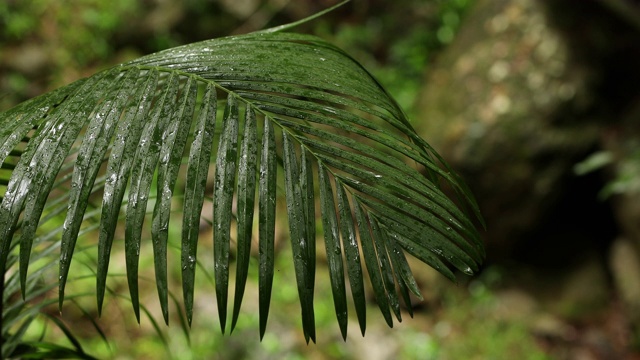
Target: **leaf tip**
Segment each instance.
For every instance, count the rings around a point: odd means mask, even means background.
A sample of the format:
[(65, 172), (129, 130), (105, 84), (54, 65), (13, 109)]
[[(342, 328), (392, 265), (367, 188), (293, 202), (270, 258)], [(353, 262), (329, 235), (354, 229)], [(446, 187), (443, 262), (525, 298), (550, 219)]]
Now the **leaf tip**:
[(165, 324), (166, 325), (168, 326), (169, 324), (169, 320), (168, 309), (164, 308), (163, 307), (162, 311)]
[(341, 326), (341, 335), (343, 339), (343, 341), (345, 341), (346, 343), (347, 335), (347, 328)]

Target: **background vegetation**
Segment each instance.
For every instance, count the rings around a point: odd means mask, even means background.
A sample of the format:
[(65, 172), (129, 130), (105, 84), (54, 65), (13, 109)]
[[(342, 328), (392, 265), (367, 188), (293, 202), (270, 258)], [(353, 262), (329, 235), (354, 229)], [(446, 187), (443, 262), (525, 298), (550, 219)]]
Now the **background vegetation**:
[[(533, 1), (431, 0), (354, 0), (348, 5), (297, 30), (325, 37), (352, 55), (373, 72), (407, 112), (419, 130), (461, 170), (478, 195), (488, 221), (487, 241), (490, 261), (480, 276), (451, 284), (424, 265), (412, 265), (426, 300), (414, 304), (415, 319), (403, 313), (405, 321), (390, 331), (376, 311), (370, 311), (368, 334), (363, 340), (353, 328), (346, 343), (342, 341), (334, 317), (328, 279), (318, 276), (316, 299), (318, 344), (306, 346), (302, 335), (294, 277), (286, 240), (281, 238), (270, 320), (265, 338), (259, 343), (257, 305), (249, 301), (258, 284), (250, 285), (238, 326), (232, 336), (221, 336), (217, 322), (212, 280), (200, 272), (194, 329), (187, 333), (178, 305), (172, 311), (171, 327), (157, 326), (152, 319), (161, 319), (152, 281), (140, 285), (150, 317), (137, 326), (126, 297), (126, 281), (111, 280), (112, 295), (105, 302), (104, 317), (96, 320), (93, 279), (82, 279), (95, 268), (95, 250), (88, 249), (77, 256), (76, 278), (66, 293), (79, 295), (66, 305), (61, 318), (88, 353), (99, 358), (135, 359), (165, 357), (186, 358), (306, 358), (527, 359), (624, 358), (638, 353), (638, 317), (640, 266), (637, 260), (638, 231), (624, 219), (635, 219), (638, 188), (638, 133), (640, 93), (631, 85), (638, 76), (638, 37), (637, 7), (630, 1), (585, 1), (574, 18), (561, 5), (531, 5)], [(243, 33), (296, 20), (332, 5), (336, 1), (286, 0), (151, 0), (147, 1), (53, 0), (11, 1), (0, 2), (0, 110), (120, 62), (172, 46), (237, 33)], [(58, 315), (55, 306), (34, 320), (24, 337), (74, 346), (53, 322)], [(511, 46), (524, 37), (498, 30), (513, 28), (532, 18), (528, 35), (538, 32), (541, 41)], [(513, 71), (504, 74), (504, 68), (515, 69), (531, 56), (527, 48), (541, 47), (538, 63), (521, 69), (522, 81), (511, 86), (506, 79), (517, 79)], [(555, 131), (538, 133), (520, 122), (500, 121), (513, 113), (518, 120), (546, 124)], [(542, 151), (510, 147), (498, 133), (520, 144), (533, 137)], [(124, 274), (124, 259), (114, 250), (112, 268)], [(476, 141), (499, 153), (523, 153), (522, 157), (497, 157), (468, 138)], [(523, 189), (509, 186), (485, 174), (502, 174), (507, 182), (522, 184)], [(557, 61), (578, 72), (552, 71)], [(537, 99), (543, 93), (552, 97), (530, 105), (520, 98)], [(555, 189), (538, 198), (532, 194), (545, 186)], [(557, 88), (531, 87), (530, 94), (521, 89), (540, 83)], [(55, 270), (43, 277), (44, 284), (55, 280)], [(152, 280), (151, 262), (141, 265)], [(502, 192), (499, 197), (486, 183), (495, 184)], [(590, 137), (576, 144), (570, 140), (586, 134)], [(490, 89), (476, 78), (488, 79)], [(520, 128), (524, 135), (506, 130)], [(479, 44), (487, 44), (488, 56)], [(482, 66), (485, 56), (493, 60)], [(464, 105), (448, 99), (462, 99)], [(513, 214), (527, 214), (513, 220)], [(508, 123), (504, 129), (494, 124)]]

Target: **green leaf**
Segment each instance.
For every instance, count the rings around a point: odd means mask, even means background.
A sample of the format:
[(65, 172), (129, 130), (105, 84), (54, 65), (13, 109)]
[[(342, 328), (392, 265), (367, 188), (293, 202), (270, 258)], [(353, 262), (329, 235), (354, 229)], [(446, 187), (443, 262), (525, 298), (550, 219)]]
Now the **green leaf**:
[(393, 327), (393, 321), (390, 312), (384, 283), (382, 278), (380, 262), (377, 255), (371, 232), (372, 227), (369, 221), (369, 217), (362, 207), (356, 196), (354, 200), (354, 210), (356, 217), (365, 264), (367, 268), (377, 303), (389, 327)]
[(305, 232), (307, 238), (306, 247), (306, 256), (308, 260), (306, 275), (306, 279), (307, 287), (313, 289), (315, 285), (315, 274), (316, 266), (315, 262), (316, 256), (316, 240), (315, 236), (316, 232), (315, 202), (312, 161), (312, 156), (306, 148), (302, 146), (301, 151), (300, 192), (301, 210), (304, 217), (304, 223), (306, 227)]
[[(3, 205), (11, 206), (11, 210), (0, 215), (0, 224), (6, 224), (9, 232), (13, 231), (20, 210), (24, 207), (24, 216), (22, 221), (20, 247), (21, 256), (20, 263), (22, 277), (25, 278), (33, 239), (48, 196), (56, 176), (68, 152), (79, 133), (84, 121), (90, 114), (99, 98), (108, 92), (105, 85), (113, 74), (105, 73), (86, 81), (78, 91), (82, 96), (76, 96), (70, 101), (60, 105), (60, 109), (44, 124), (39, 128), (34, 137), (29, 143), (26, 150), (12, 175), (12, 180), (9, 184), (3, 200)], [(74, 243), (69, 241), (62, 241), (60, 272), (60, 299), (64, 297), (64, 286), (68, 269), (67, 265), (70, 258), (68, 249), (73, 247)], [(5, 223), (5, 214), (13, 219)], [(16, 186), (19, 190), (15, 193), (11, 185)]]
[[(149, 71), (145, 77), (139, 77), (136, 83), (136, 94), (128, 100), (128, 104), (116, 131), (115, 138), (112, 144), (106, 172), (106, 181), (104, 187), (98, 246), (97, 293), (98, 311), (101, 312), (105, 291), (110, 254), (123, 199), (133, 163), (134, 158), (143, 129), (144, 121), (155, 92), (159, 74), (155, 71)], [(129, 268), (137, 267), (137, 258), (139, 254), (139, 247), (129, 246), (127, 250), (126, 257), (129, 262)], [(133, 303), (136, 319), (140, 322), (139, 309), (136, 299)], [(137, 287), (137, 282), (130, 277), (129, 285)], [(137, 290), (133, 291), (137, 294)]]
[(197, 87), (193, 79), (188, 78), (180, 90), (183, 94), (187, 94), (173, 111), (161, 135), (162, 143), (159, 156), (157, 193), (151, 229), (154, 258), (156, 281), (165, 323), (168, 323), (168, 308), (167, 257), (168, 228), (171, 209), (171, 201), (187, 138), (194, 110)]
[(326, 168), (321, 164), (319, 170), (319, 182), (324, 235), (331, 285), (334, 301), (334, 305), (339, 325), (343, 339), (346, 339), (348, 318), (345, 288), (343, 262), (337, 216), (334, 200), (333, 192)]
[[(136, 150), (131, 173), (131, 185), (129, 189), (129, 198), (127, 206), (125, 234), (125, 244), (127, 275), (132, 303), (137, 316), (139, 319), (139, 300), (137, 279), (138, 275), (138, 261), (140, 253), (143, 224), (152, 183), (163, 139), (162, 134), (168, 120), (173, 112), (173, 107), (179, 88), (178, 76), (172, 73), (167, 80), (166, 88), (161, 94), (148, 122), (143, 127), (139, 149)], [(159, 282), (158, 286), (160, 301), (165, 322), (168, 321), (167, 299), (162, 290), (163, 284)], [(158, 246), (154, 238), (154, 256), (159, 251)]]
[(217, 103), (216, 90), (212, 85), (208, 85), (204, 94), (196, 126), (195, 137), (190, 150), (184, 201), (184, 212), (182, 230), (182, 258), (181, 262), (183, 283), (183, 294), (188, 322), (191, 326), (193, 313), (193, 302), (198, 238), (200, 226), (200, 215), (203, 205), (208, 171), (214, 136), (216, 119), (215, 115)]
[(273, 125), (268, 118), (264, 120), (264, 128), (262, 138), (261, 160), (259, 174), (259, 294), (260, 339), (264, 337), (270, 304), (274, 271), (275, 257), (274, 251), (275, 229), (276, 189), (277, 170), (276, 165), (275, 135)]
[(389, 305), (394, 313), (398, 322), (402, 321), (400, 310), (399, 301), (396, 290), (393, 271), (386, 249), (384, 238), (384, 234), (381, 229), (375, 216), (370, 216), (370, 223), (373, 236), (373, 241), (375, 250), (378, 255), (379, 265), (381, 271), (383, 283), (385, 288)]
[(233, 315), (231, 331), (234, 329), (238, 318), (247, 278), (250, 258), (256, 185), (257, 153), (257, 137), (256, 118), (255, 111), (247, 105), (245, 117), (244, 134), (241, 149), (238, 174), (238, 214), (237, 265)]
[[(416, 281), (412, 273), (403, 250), (397, 241), (395, 241), (394, 234), (390, 233), (387, 230), (386, 238), (389, 244), (387, 248), (389, 255), (393, 262), (394, 270), (398, 278), (398, 281), (406, 285), (409, 290), (417, 297), (421, 300), (424, 300), (421, 294)], [(408, 307), (411, 304), (407, 304)]]
[(285, 132), (283, 135), (285, 184), (287, 209), (291, 239), (292, 250), (294, 258), (294, 264), (302, 313), (302, 324), (306, 342), (310, 339), (315, 343), (315, 325), (313, 305), (313, 288), (310, 283), (310, 273), (314, 266), (311, 264), (316, 260), (308, 258), (309, 237), (316, 234), (307, 234), (307, 229), (305, 221), (303, 198), (301, 190), (300, 174), (298, 168), (298, 163), (296, 154), (290, 139), (290, 135)]
[[(382, 229), (382, 236), (387, 254), (391, 262), (393, 269), (393, 273), (401, 295), (405, 304), (405, 307), (412, 318), (413, 316), (413, 310), (407, 282), (402, 276), (405, 264), (403, 264), (403, 259), (405, 263), (404, 254), (400, 248), (396, 246), (395, 242), (389, 237), (385, 229)], [(409, 267), (407, 263), (405, 267)], [(419, 290), (415, 290), (419, 293)], [(412, 275), (411, 278), (413, 280)]]
[[(302, 138), (306, 145), (320, 153), (319, 156), (325, 156), (326, 161), (346, 172), (354, 173), (359, 177), (368, 177), (378, 183), (391, 187), (405, 197), (409, 199), (415, 199), (424, 206), (428, 206), (430, 211), (424, 214), (434, 220), (434, 215), (446, 220), (446, 225), (455, 227), (476, 242), (477, 234), (468, 229), (472, 225), (458, 209), (452, 207), (452, 202), (443, 195), (437, 188), (435, 184), (430, 183), (415, 170), (399, 160), (372, 147), (344, 136), (338, 135), (332, 132), (314, 128), (309, 125), (280, 121), (290, 127), (321, 138), (350, 148), (354, 151), (346, 151), (338, 147), (329, 145), (325, 142), (317, 141), (312, 138)], [(355, 132), (350, 126), (346, 126), (345, 130)]]
[(224, 334), (226, 324), (227, 302), (229, 271), (230, 232), (232, 213), (231, 214), (234, 191), (236, 168), (236, 163), (238, 155), (237, 145), (238, 139), (238, 108), (235, 97), (230, 94), (227, 100), (224, 116), (223, 128), (221, 136), (217, 155), (214, 188), (214, 265), (216, 284), (216, 295), (218, 303), (218, 312), (222, 330)]
[(363, 277), (360, 259), (360, 255), (354, 222), (351, 212), (351, 208), (343, 185), (340, 181), (336, 181), (336, 189), (342, 238), (342, 243), (345, 250), (345, 256), (348, 275), (353, 299), (362, 335), (364, 336), (366, 328), (366, 302), (364, 290)]

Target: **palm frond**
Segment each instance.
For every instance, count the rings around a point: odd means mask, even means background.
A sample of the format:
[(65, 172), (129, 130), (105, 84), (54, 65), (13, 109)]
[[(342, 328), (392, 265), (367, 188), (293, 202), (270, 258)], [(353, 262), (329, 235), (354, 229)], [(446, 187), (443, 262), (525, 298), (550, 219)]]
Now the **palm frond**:
[[(96, 272), (98, 309), (102, 309), (111, 249), (119, 228), (123, 227), (128, 282), (135, 315), (139, 318), (138, 265), (144, 229), (150, 228), (157, 288), (164, 319), (168, 323), (167, 243), (175, 206), (182, 205), (181, 258), (183, 293), (187, 322), (192, 322), (197, 247), (200, 241), (213, 241), (214, 275), (222, 332), (226, 327), (232, 234), (237, 233), (235, 291), (231, 329), (236, 324), (246, 284), (253, 233), (258, 233), (260, 333), (264, 335), (270, 302), (275, 254), (276, 196), (284, 195), (305, 337), (315, 341), (313, 301), (316, 268), (316, 203), (317, 195), (338, 323), (345, 338), (347, 325), (347, 277), (361, 330), (366, 332), (362, 256), (378, 303), (387, 323), (392, 326), (390, 309), (400, 321), (400, 296), (408, 303), (409, 292), (420, 295), (403, 252), (408, 252), (453, 280), (455, 269), (470, 274), (478, 270), (485, 254), (473, 222), (441, 190), (442, 183), (454, 190), (476, 216), (478, 208), (467, 188), (430, 146), (415, 133), (402, 110), (379, 83), (348, 54), (317, 37), (274, 30), (206, 41), (166, 50), (114, 67), (53, 92), (31, 100), (0, 114), (0, 164), (9, 174), (0, 187), (0, 270), (7, 271), (8, 259), (18, 252), (21, 284), (24, 294), (33, 241), (44, 217), (65, 202), (66, 216), (61, 234), (59, 297), (61, 306), (78, 235), (90, 219), (99, 220), (98, 263)], [(213, 239), (199, 239), (200, 219), (206, 196), (213, 196)], [(95, 195), (103, 198), (96, 210), (87, 206)], [(149, 206), (153, 209), (150, 227), (144, 227)], [(284, 194), (276, 194), (278, 180), (283, 182)], [(215, 175), (209, 180), (209, 166), (215, 166)], [(254, 215), (257, 211), (258, 231), (254, 231)], [(206, 183), (213, 180), (212, 194)]]
[[(24, 358), (43, 359), (60, 357), (73, 358), (93, 359), (82, 347), (78, 338), (67, 325), (58, 318), (47, 313), (46, 309), (57, 303), (57, 299), (51, 299), (47, 296), (56, 286), (55, 282), (45, 282), (47, 278), (51, 279), (55, 262), (51, 261), (61, 244), (51, 234), (59, 236), (63, 226), (58, 226), (49, 234), (38, 236), (33, 240), (33, 245), (37, 247), (38, 251), (34, 253), (33, 260), (38, 263), (37, 268), (26, 281), (21, 290), (21, 275), (13, 265), (19, 261), (18, 257), (13, 254), (8, 257), (7, 267), (13, 270), (3, 284), (3, 325), (0, 336), (2, 340), (0, 348), (0, 358)], [(26, 338), (27, 331), (32, 328), (36, 320), (45, 325), (44, 329), (54, 327), (61, 331), (72, 347), (60, 346), (43, 340), (44, 330), (39, 339)], [(94, 327), (104, 342), (108, 344), (105, 336), (98, 324), (93, 321), (81, 305), (76, 301), (76, 297), (88, 296), (88, 294), (77, 294), (68, 299), (93, 322)], [(27, 295), (23, 298), (19, 297), (21, 291)]]

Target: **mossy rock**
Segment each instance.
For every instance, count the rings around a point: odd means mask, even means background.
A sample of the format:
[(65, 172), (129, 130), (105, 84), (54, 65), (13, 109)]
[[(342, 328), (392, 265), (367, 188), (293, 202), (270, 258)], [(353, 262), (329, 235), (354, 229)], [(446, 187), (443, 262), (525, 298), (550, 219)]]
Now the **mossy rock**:
[(547, 23), (543, 6), (535, 0), (480, 0), (467, 16), (454, 42), (444, 51), (435, 67), (428, 74), (418, 105), (422, 120), (415, 127), (452, 165), (470, 184), (488, 224), (486, 236), (490, 257), (506, 257), (519, 240), (535, 229), (562, 194), (573, 165), (597, 143), (600, 126), (575, 115), (585, 111), (590, 101), (588, 70), (573, 61), (564, 38)]

